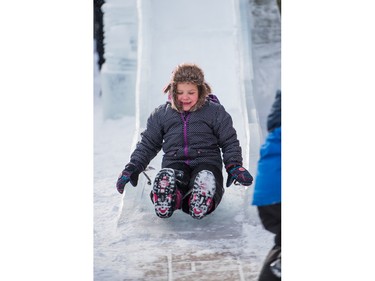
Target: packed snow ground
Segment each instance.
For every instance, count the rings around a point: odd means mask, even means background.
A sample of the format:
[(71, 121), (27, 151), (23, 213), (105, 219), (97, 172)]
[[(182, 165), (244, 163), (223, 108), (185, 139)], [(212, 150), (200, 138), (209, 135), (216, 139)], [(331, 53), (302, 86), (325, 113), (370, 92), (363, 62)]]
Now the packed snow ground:
[[(147, 185), (145, 177), (141, 174), (138, 187), (129, 186), (123, 197), (116, 192), (115, 183), (119, 173), (127, 162), (140, 132), (152, 110), (166, 99), (161, 90), (170, 77), (170, 73), (177, 64), (185, 61), (198, 63), (206, 73), (206, 78), (221, 102), (232, 116), (244, 153), (244, 164), (254, 176), (258, 153), (250, 153), (249, 143), (258, 152), (262, 135), (259, 122), (256, 116), (248, 119), (247, 109), (257, 114), (251, 85), (246, 85), (252, 73), (252, 53), (247, 49), (252, 40), (243, 36), (248, 34), (250, 10), (241, 16), (238, 1), (220, 1), (200, 3), (201, 8), (196, 17), (192, 16), (197, 13), (189, 1), (165, 1), (154, 6), (151, 1), (142, 1), (141, 9), (142, 19), (139, 42), (153, 42), (140, 44), (140, 53), (137, 89), (138, 94), (137, 115), (114, 120), (103, 120), (101, 100), (97, 92), (95, 98), (95, 122), (94, 137), (95, 141), (94, 238), (94, 272), (95, 280), (141, 280), (149, 278), (156, 280), (179, 280), (176, 278), (193, 278), (194, 274), (201, 277), (196, 280), (215, 280), (219, 276), (225, 280), (255, 280), (262, 262), (272, 244), (273, 236), (263, 229), (259, 221), (255, 207), (251, 206), (252, 187), (232, 186), (228, 188), (220, 206), (214, 213), (200, 221), (194, 220), (182, 212), (177, 212), (169, 219), (163, 220), (156, 217), (149, 196), (151, 186)], [(160, 166), (160, 154), (151, 163), (156, 169), (147, 173), (153, 179)], [(268, 104), (262, 104), (263, 108), (269, 111), (274, 93), (269, 94)], [(190, 8), (189, 21), (179, 21), (185, 14)], [(279, 78), (271, 75), (269, 79), (279, 82)], [(215, 4), (215, 13), (208, 12)], [(177, 23), (177, 26), (170, 26), (170, 21)], [(251, 106), (245, 106), (250, 100)], [(206, 266), (197, 266), (204, 262)], [(181, 269), (182, 265), (189, 268)]]

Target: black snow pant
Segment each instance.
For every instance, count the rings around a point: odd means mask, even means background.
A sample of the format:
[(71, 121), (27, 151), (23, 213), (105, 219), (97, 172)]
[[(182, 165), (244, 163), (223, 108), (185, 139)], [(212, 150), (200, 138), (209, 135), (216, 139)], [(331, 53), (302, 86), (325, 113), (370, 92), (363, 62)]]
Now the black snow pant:
[(263, 264), (259, 277), (258, 281), (268, 281), (281, 280), (281, 277), (276, 276), (272, 268), (279, 258), (281, 265), (281, 203), (276, 204), (262, 206), (258, 206), (258, 213), (262, 223), (265, 229), (275, 234), (274, 244), (275, 244), (268, 254)]
[(194, 185), (194, 181), (198, 173), (203, 170), (207, 170), (212, 172), (215, 178), (216, 186), (216, 190), (213, 198), (214, 202), (213, 207), (206, 213), (209, 214), (215, 210), (219, 204), (224, 194), (223, 179), (222, 171), (221, 171), (215, 166), (207, 164), (200, 164), (195, 167), (191, 167), (184, 163), (175, 163), (163, 168), (171, 168), (177, 170), (183, 171), (183, 178), (177, 183), (177, 187), (182, 194), (183, 199), (182, 204), (182, 211), (189, 214), (189, 199)]

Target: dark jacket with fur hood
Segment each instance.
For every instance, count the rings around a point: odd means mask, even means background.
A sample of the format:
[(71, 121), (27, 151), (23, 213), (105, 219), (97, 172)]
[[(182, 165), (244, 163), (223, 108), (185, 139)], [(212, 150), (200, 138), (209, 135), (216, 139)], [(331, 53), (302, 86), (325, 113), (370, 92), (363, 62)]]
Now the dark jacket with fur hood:
[(237, 135), (233, 125), (231, 116), (227, 113), (223, 106), (218, 103), (207, 99), (202, 106), (191, 112), (180, 112), (172, 108), (171, 101), (155, 109), (148, 119), (146, 129), (141, 135), (141, 139), (131, 157), (131, 163), (135, 164), (140, 171), (144, 170), (149, 163), (157, 154), (162, 148), (164, 153), (162, 167), (166, 167), (173, 163), (179, 162), (188, 164), (193, 167), (201, 163), (213, 164), (221, 170), (223, 161), (226, 166), (231, 164), (242, 165), (242, 156), (241, 149)]

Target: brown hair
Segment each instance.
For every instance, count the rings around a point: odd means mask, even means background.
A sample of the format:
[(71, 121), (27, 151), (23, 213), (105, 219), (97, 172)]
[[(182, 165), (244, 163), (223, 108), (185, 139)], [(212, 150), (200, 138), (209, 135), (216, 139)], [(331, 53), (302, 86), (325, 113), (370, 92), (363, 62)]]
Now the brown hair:
[(167, 86), (163, 89), (164, 93), (169, 93), (172, 105), (172, 109), (173, 108), (180, 112), (183, 110), (177, 99), (177, 83), (187, 82), (197, 85), (198, 91), (198, 99), (197, 104), (189, 111), (194, 111), (202, 106), (205, 102), (207, 96), (211, 93), (211, 89), (209, 85), (205, 82), (204, 77), (204, 73), (200, 67), (195, 64), (184, 63), (177, 66), (172, 73), (171, 81), (167, 85)]

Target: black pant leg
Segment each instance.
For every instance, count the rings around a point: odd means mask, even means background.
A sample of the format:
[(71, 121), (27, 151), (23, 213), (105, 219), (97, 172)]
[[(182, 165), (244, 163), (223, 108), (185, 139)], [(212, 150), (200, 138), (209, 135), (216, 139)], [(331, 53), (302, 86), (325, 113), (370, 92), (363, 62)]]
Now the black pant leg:
[(282, 231), (281, 230), (281, 203), (277, 203), (277, 204), (258, 206), (258, 213), (262, 223), (265, 229), (275, 234), (277, 234)]
[(275, 244), (268, 254), (263, 264), (259, 277), (258, 281), (272, 281), (281, 280), (281, 278), (276, 276), (272, 271), (270, 266), (281, 254), (281, 203), (269, 205), (262, 206), (258, 206), (258, 213), (262, 223), (265, 229), (275, 234)]

